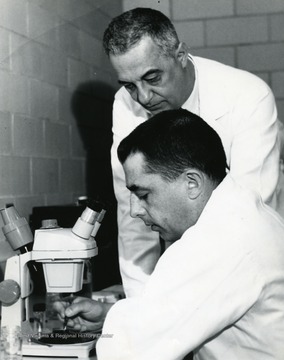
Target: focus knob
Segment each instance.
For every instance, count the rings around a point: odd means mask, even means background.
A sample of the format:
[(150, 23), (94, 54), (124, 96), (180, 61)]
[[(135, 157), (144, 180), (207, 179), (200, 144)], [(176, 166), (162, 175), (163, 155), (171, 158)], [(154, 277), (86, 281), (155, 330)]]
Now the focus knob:
[(0, 284), (0, 302), (1, 302), (3, 306), (10, 306), (14, 304), (20, 297), (21, 292), (19, 284), (16, 281), (8, 279), (3, 281)]

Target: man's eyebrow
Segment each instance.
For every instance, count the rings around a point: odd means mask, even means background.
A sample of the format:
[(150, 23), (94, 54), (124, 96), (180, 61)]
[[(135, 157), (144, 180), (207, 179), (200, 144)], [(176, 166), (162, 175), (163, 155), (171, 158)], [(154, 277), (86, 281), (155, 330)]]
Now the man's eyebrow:
[[(157, 74), (163, 72), (159, 69), (151, 69), (148, 71), (144, 74), (143, 73), (142, 79), (144, 79), (153, 74)], [(123, 80), (118, 79), (118, 83), (121, 85), (125, 85), (126, 84), (131, 83), (131, 82)]]
[(129, 185), (131, 186), (126, 186), (128, 190), (130, 190), (132, 192), (138, 191), (140, 188), (136, 185)]
[(145, 78), (150, 75), (159, 73), (163, 72), (159, 69), (151, 69), (145, 73), (142, 77), (142, 79)]
[(119, 80), (118, 79), (118, 83), (121, 85), (124, 85), (130, 82), (127, 81)]
[(126, 186), (128, 190), (130, 190), (132, 192), (136, 193), (143, 192), (147, 191), (147, 193), (150, 189), (148, 187), (138, 186), (134, 184), (132, 185)]

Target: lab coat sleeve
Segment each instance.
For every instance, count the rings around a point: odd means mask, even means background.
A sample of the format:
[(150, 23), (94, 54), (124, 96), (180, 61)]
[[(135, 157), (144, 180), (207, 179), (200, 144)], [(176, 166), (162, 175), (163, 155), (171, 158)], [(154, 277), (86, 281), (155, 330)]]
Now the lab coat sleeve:
[(136, 120), (127, 107), (124, 102), (116, 99), (114, 103), (113, 116), (113, 143), (111, 151), (111, 156), (114, 187), (115, 194), (118, 204), (118, 238), (119, 262), (123, 285), (126, 296), (134, 296), (140, 294), (146, 281), (153, 270), (160, 255), (160, 246), (158, 234), (153, 232), (145, 226), (142, 220), (131, 218), (130, 213), (130, 193), (126, 186), (124, 172), (117, 156), (117, 148), (121, 140), (129, 134), (143, 119)]
[[(187, 238), (188, 245), (181, 241), (171, 246), (161, 258), (145, 289), (143, 297), (123, 300), (114, 305), (108, 314), (103, 329), (103, 333), (112, 334), (112, 338), (101, 338), (97, 344), (98, 360), (146, 360), (150, 359), (161, 360), (181, 360), (187, 354), (231, 324), (238, 320), (258, 299), (262, 290), (262, 282), (250, 258), (250, 253), (243, 256), (232, 249), (230, 255), (226, 257), (217, 249), (212, 246), (204, 255), (204, 247), (198, 245), (191, 257), (190, 242)], [(211, 257), (205, 256), (211, 254)]]
[(279, 177), (280, 167), (280, 149), (279, 126), (277, 119), (277, 111), (274, 97), (268, 86), (259, 79), (252, 85), (248, 85), (242, 95), (236, 99), (232, 115), (232, 129), (234, 134), (231, 147), (230, 168), (231, 174), (236, 181), (261, 194), (263, 201), (277, 210), (277, 185)]

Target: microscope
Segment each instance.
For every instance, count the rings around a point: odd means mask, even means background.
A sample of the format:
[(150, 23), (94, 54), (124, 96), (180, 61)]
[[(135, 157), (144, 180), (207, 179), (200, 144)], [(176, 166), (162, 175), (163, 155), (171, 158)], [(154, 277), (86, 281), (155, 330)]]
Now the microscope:
[(0, 300), (2, 304), (1, 323), (1, 330), (9, 328), (20, 328), (22, 339), (22, 356), (69, 357), (88, 358), (90, 352), (95, 346), (97, 334), (85, 333), (71, 333), (64, 329), (58, 330), (54, 329), (46, 333), (41, 329), (38, 335), (31, 323), (32, 316), (31, 305), (34, 290), (33, 275), (37, 270), (38, 265), (42, 265), (46, 289), (46, 293), (56, 293), (59, 297), (63, 294), (74, 294), (82, 289), (84, 268), (86, 261), (98, 253), (95, 237), (106, 211), (101, 207), (94, 210), (87, 206), (72, 228), (60, 228), (54, 220), (46, 220), (44, 227), (35, 231), (34, 239), (26, 219), (20, 216), (14, 205), (0, 210), (4, 225), (2, 229), (5, 236), (13, 249), (17, 250), (17, 254), (7, 260), (4, 279), (0, 284)]

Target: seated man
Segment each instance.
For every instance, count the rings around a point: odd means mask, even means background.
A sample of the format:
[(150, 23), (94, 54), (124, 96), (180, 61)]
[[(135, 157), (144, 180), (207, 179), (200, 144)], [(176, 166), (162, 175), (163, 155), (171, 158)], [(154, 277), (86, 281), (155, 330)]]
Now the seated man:
[(214, 130), (199, 117), (184, 109), (162, 112), (140, 125), (122, 141), (118, 149), (118, 154), (126, 176), (126, 184), (131, 193), (131, 216), (139, 218), (162, 238), (173, 243), (162, 255), (148, 281), (141, 296), (120, 300), (109, 310), (105, 305), (90, 300), (76, 301), (65, 310), (61, 309), (62, 316), (73, 316), (69, 321), (70, 326), (96, 329), (102, 324), (103, 318), (108, 311), (103, 327), (103, 333), (108, 335), (100, 338), (97, 344), (98, 360), (181, 360), (192, 350), (196, 359), (245, 360), (284, 359), (284, 224), (276, 212), (262, 202), (260, 195), (237, 184), (226, 171), (226, 158), (220, 138)]

